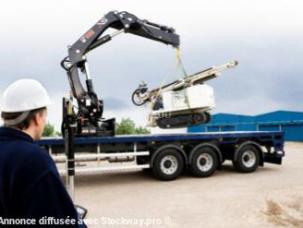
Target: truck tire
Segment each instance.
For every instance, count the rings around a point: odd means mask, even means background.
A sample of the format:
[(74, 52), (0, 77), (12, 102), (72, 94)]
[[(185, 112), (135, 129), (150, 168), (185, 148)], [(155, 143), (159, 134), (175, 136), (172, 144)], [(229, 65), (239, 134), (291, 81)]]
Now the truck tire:
[(259, 164), (260, 158), (259, 152), (257, 148), (255, 146), (251, 145), (246, 145), (238, 151), (235, 153), (237, 153), (233, 162), (233, 164), (236, 170), (246, 173), (253, 172), (257, 169)]
[(173, 148), (165, 148), (156, 156), (153, 162), (153, 164), (152, 171), (155, 177), (161, 180), (173, 180), (177, 178), (183, 171), (184, 167), (184, 161), (179, 151)]
[(214, 149), (210, 147), (204, 146), (206, 147), (201, 147), (193, 150), (192, 158), (190, 166), (191, 173), (195, 176), (200, 177), (206, 177), (210, 176), (217, 170), (219, 162), (218, 157)]

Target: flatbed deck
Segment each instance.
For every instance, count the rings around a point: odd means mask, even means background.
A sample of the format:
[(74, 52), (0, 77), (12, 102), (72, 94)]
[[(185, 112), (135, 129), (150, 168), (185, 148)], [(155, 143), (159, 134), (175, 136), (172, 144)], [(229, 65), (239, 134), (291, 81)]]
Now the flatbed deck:
[[(138, 168), (145, 168), (152, 169), (154, 174), (160, 179), (165, 180), (175, 179), (181, 172), (184, 168), (189, 167), (195, 176), (210, 176), (226, 159), (231, 160), (238, 171), (245, 172), (252, 172), (259, 166), (263, 166), (265, 162), (277, 164), (281, 164), (284, 154), (284, 133), (280, 131), (239, 131), (235, 132), (218, 132), (159, 134), (139, 135), (122, 135), (107, 137), (75, 137), (74, 142), (75, 161), (92, 161), (107, 160), (110, 162), (120, 162), (122, 169), (126, 162), (135, 162)], [(44, 138), (36, 143), (48, 150), (51, 155), (55, 158), (55, 161), (62, 162), (67, 160), (64, 145), (65, 142), (63, 138), (58, 137), (56, 138)], [(210, 171), (202, 171), (208, 169), (210, 166)], [(102, 167), (97, 169), (102, 171)], [(103, 168), (108, 170), (108, 167)]]
[[(74, 141), (76, 145), (87, 144), (100, 144), (123, 143), (129, 143), (150, 142), (155, 141), (159, 142), (163, 141), (194, 140), (204, 140), (219, 139), (223, 142), (232, 142), (236, 141), (241, 138), (249, 138), (254, 137), (260, 140), (268, 141), (269, 140), (273, 140), (278, 143), (281, 143), (281, 139), (283, 142), (283, 137), (284, 133), (280, 131), (239, 131), (235, 132), (218, 132), (196, 133), (185, 133), (177, 134), (179, 133), (169, 134), (160, 134), (138, 135), (120, 135), (109, 137), (76, 137)], [(42, 146), (60, 145), (64, 145), (64, 140), (60, 137), (50, 137), (48, 138), (44, 138), (37, 143)]]

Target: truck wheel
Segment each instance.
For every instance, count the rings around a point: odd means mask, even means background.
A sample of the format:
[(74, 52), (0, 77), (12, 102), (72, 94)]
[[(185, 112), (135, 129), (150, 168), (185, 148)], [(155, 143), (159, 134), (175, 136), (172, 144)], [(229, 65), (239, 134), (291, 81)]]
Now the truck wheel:
[(207, 147), (202, 147), (195, 150), (196, 149), (194, 149), (191, 162), (190, 169), (193, 175), (199, 177), (206, 177), (210, 176), (215, 172), (218, 167), (218, 157), (216, 153), (213, 148)]
[(238, 171), (247, 173), (255, 171), (258, 167), (260, 158), (258, 149), (254, 146), (250, 145), (246, 145), (238, 151), (234, 161), (233, 162), (234, 166)]
[(155, 157), (153, 164), (152, 170), (155, 177), (162, 180), (173, 180), (177, 178), (183, 171), (184, 167), (184, 162), (180, 152), (172, 148), (168, 148), (163, 150)]

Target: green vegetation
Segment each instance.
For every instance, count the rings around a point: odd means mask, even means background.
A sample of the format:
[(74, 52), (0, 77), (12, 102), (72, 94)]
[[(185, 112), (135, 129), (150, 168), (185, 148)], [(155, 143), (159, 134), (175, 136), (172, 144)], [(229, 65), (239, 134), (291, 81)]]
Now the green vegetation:
[(150, 132), (147, 128), (141, 127), (142, 126), (136, 127), (136, 126), (133, 120), (132, 120), (128, 118), (123, 118), (120, 123), (116, 123), (116, 135), (120, 135), (137, 134), (150, 134)]
[(55, 136), (56, 134), (54, 125), (53, 125), (49, 123), (48, 122), (45, 126), (43, 134), (43, 137), (46, 137)]

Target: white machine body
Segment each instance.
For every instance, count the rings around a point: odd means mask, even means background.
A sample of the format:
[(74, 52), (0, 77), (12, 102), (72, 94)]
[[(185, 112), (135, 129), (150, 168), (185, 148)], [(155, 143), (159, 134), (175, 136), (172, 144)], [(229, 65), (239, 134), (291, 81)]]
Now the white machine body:
[(211, 86), (204, 84), (198, 84), (181, 90), (175, 91), (172, 90), (163, 92), (162, 94), (163, 102), (164, 109), (162, 111), (168, 112), (172, 112), (185, 110), (192, 109), (198, 109), (209, 110), (214, 108), (215, 106), (214, 90)]
[(149, 116), (148, 126), (153, 127), (157, 126), (156, 120), (163, 117), (170, 117), (178, 115), (186, 115), (190, 114), (195, 113), (207, 112), (215, 108), (215, 103), (214, 90), (211, 86), (204, 84), (198, 84), (196, 85), (179, 90), (175, 91), (174, 90), (170, 90), (162, 92), (162, 96), (163, 108), (157, 110), (153, 110)]

